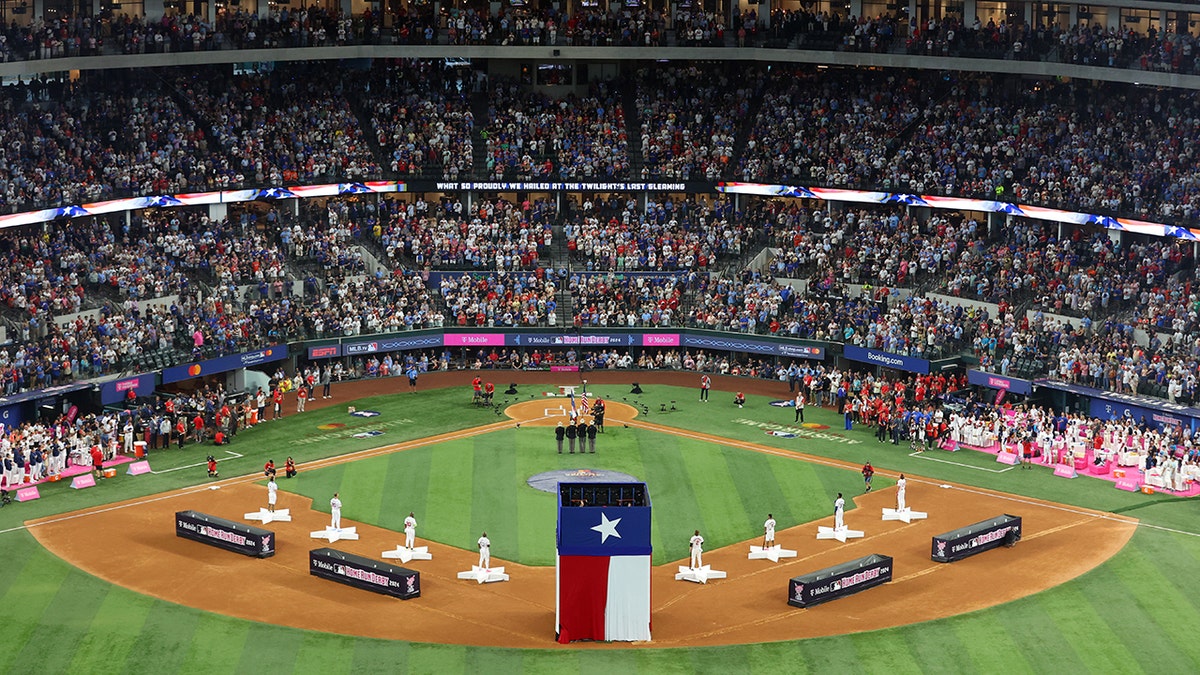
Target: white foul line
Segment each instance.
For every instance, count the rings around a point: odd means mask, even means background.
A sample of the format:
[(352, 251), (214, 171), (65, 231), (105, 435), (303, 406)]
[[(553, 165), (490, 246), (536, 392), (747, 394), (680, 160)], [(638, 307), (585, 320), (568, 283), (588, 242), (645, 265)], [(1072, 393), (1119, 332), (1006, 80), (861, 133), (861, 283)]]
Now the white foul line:
[[(199, 463), (191, 464), (158, 471), (151, 471), (152, 474), (163, 474), (185, 469), (205, 466), (207, 462), (201, 462)], [(229, 450), (224, 451), (229, 455), (233, 456), (230, 458), (224, 458), (220, 461), (228, 461), (234, 458), (241, 458), (245, 456)]]
[(907, 456), (921, 459), (959, 466), (961, 467), (999, 474), (1012, 470), (1016, 466), (1009, 466), (1003, 469), (996, 469), (984, 467), (980, 467), (948, 460), (927, 456), (922, 452), (912, 452)]

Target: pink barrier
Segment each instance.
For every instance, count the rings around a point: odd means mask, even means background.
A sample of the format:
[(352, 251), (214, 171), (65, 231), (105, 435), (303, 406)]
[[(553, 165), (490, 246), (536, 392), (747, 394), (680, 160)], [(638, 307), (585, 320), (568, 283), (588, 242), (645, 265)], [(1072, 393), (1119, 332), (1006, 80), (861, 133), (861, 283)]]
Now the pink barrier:
[(1139, 481), (1133, 478), (1122, 478), (1114, 482), (1117, 489), (1133, 492), (1137, 492), (1140, 488)]
[(1055, 466), (1054, 475), (1058, 477), (1069, 478), (1076, 478), (1077, 474), (1075, 468), (1071, 466), (1063, 464), (1060, 464)]
[(17, 490), (16, 501), (21, 502), (29, 501), (40, 498), (40, 494), (38, 489), (35, 485), (30, 487), (27, 487)]
[(1018, 462), (1018, 455), (1005, 451), (1003, 451), (997, 454), (996, 462), (1012, 465), (1016, 465)]
[(147, 460), (140, 461), (131, 463), (127, 471), (127, 475), (140, 475), (150, 473), (151, 469)]
[(76, 489), (83, 489), (93, 487), (96, 485), (95, 478), (92, 473), (77, 475), (72, 481), (71, 488)]

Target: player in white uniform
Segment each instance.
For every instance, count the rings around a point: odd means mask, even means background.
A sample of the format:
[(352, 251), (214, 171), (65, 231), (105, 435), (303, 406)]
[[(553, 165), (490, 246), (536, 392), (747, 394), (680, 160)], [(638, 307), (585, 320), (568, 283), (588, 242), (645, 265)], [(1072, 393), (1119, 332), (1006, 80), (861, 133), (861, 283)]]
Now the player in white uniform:
[(835, 513), (835, 529), (845, 529), (844, 520), (844, 508), (845, 502), (842, 493), (838, 493), (837, 497), (834, 503)]
[(278, 487), (275, 481), (274, 477), (271, 477), (267, 485), (268, 493), (268, 510), (274, 513), (277, 500), (277, 493)]
[(773, 517), (773, 514), (768, 514), (768, 518), (764, 524), (764, 548), (769, 548), (775, 545), (775, 537), (776, 521)]
[(331, 528), (340, 530), (340, 522), (342, 503), (339, 498), (339, 493), (335, 493), (330, 501), (331, 513)]
[(404, 521), (405, 544), (405, 548), (411, 549), (414, 548), (415, 542), (415, 529), (417, 525), (413, 512), (410, 512), (409, 516)]
[(479, 549), (479, 567), (485, 569), (490, 569), (490, 541), (484, 531), (477, 542)]
[(691, 569), (697, 569), (702, 567), (701, 555), (704, 538), (700, 535), (699, 530), (695, 530), (694, 534), (690, 539), (691, 563)]
[(906, 501), (906, 478), (902, 473), (897, 481), (897, 510), (902, 511), (907, 510)]

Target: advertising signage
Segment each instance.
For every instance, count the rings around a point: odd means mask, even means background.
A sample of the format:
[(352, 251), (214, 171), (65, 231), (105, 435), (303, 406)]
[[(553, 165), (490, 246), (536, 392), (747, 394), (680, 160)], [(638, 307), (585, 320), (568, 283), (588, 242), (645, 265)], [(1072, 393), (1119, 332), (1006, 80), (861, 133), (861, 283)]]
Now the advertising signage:
[(245, 555), (259, 558), (272, 557), (275, 553), (275, 541), (274, 532), (194, 511), (188, 510), (175, 513), (176, 535), (182, 537)]
[(269, 347), (244, 353), (220, 357), (200, 362), (196, 362), (167, 368), (162, 371), (162, 383), (167, 384), (212, 374), (216, 374), (242, 368), (286, 359), (288, 355), (287, 345), (274, 345)]
[(431, 334), (381, 338), (376, 340), (351, 342), (343, 343), (342, 348), (342, 354), (348, 356), (432, 348), (441, 348), (443, 344), (443, 335)]
[(915, 373), (926, 374), (930, 373), (930, 364), (928, 360), (877, 350), (864, 348), (852, 345), (845, 345), (844, 350), (845, 357), (852, 360)]
[(317, 360), (331, 358), (336, 358), (342, 356), (342, 345), (338, 344), (332, 344), (334, 345), (312, 346), (308, 347), (307, 351), (309, 360)]
[(510, 346), (539, 347), (560, 347), (581, 346), (585, 347), (640, 346), (651, 341), (656, 346), (679, 346), (679, 334), (661, 334), (647, 335), (640, 333), (608, 333), (598, 334), (576, 333), (574, 334), (510, 334), (505, 336), (506, 344)]
[(329, 548), (310, 550), (310, 574), (322, 578), (345, 584), (357, 588), (404, 599), (420, 597), (420, 581), (418, 572), (379, 561)]
[(893, 559), (887, 555), (873, 554), (868, 556), (793, 578), (789, 581), (787, 601), (790, 606), (806, 607), (843, 597), (889, 582), (893, 577)]
[(1013, 394), (1028, 396), (1032, 394), (1032, 381), (970, 369), (967, 373), (969, 384), (976, 385), (1009, 392)]
[(795, 342), (771, 342), (746, 338), (734, 335), (726, 336), (692, 333), (683, 333), (680, 346), (709, 350), (753, 353), (803, 359), (824, 360), (826, 351), (823, 346), (803, 344)]
[(138, 396), (148, 396), (155, 390), (155, 373), (147, 373), (131, 377), (113, 380), (103, 383), (100, 387), (100, 397), (102, 405), (110, 405), (126, 400), (129, 391), (133, 391)]
[(1020, 517), (1005, 514), (936, 536), (932, 538), (931, 560), (938, 562), (952, 562), (1004, 545), (1011, 545), (1021, 538), (1021, 526), (1022, 522)]

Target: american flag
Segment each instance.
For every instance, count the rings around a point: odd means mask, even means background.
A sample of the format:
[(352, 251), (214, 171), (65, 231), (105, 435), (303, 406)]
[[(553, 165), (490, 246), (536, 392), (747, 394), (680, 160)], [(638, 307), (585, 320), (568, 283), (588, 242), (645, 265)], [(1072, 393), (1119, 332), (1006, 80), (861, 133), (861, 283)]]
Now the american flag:
[(585, 391), (579, 398), (579, 406), (583, 414), (584, 413), (588, 413), (590, 405), (588, 396)]

